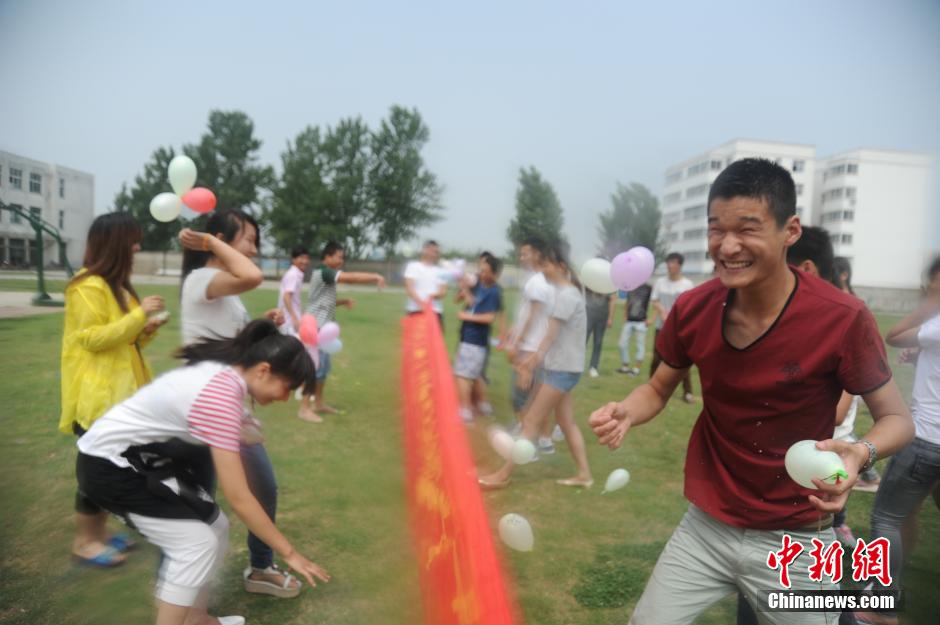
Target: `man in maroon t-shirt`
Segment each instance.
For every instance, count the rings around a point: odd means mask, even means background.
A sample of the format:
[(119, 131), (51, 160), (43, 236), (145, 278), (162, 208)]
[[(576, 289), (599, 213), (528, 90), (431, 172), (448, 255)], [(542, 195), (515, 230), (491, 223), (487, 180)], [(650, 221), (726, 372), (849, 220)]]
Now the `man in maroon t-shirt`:
[[(914, 435), (910, 415), (893, 381), (875, 320), (859, 300), (840, 292), (818, 278), (791, 269), (786, 262), (786, 251), (801, 235), (793, 180), (785, 169), (764, 159), (743, 159), (727, 167), (712, 184), (708, 201), (709, 256), (716, 262), (717, 278), (679, 296), (655, 345), (664, 362), (651, 379), (620, 402), (610, 403), (592, 413), (590, 423), (600, 442), (616, 450), (631, 427), (647, 422), (662, 410), (680, 380), (694, 363), (700, 371), (704, 407), (690, 437), (685, 468), (685, 495), (692, 505), (663, 551), (630, 622), (637, 625), (689, 623), (713, 602), (740, 589), (756, 607), (766, 600), (766, 591), (779, 588), (778, 571), (767, 566), (768, 553), (781, 549), (784, 533), (807, 547), (791, 566), (792, 589), (838, 588), (832, 583), (811, 582), (805, 573), (811, 537), (832, 543), (831, 514), (842, 508), (860, 469), (904, 447)], [(798, 486), (785, 472), (784, 457), (791, 444), (807, 438), (822, 441), (816, 447), (840, 454), (850, 477), (835, 486), (816, 481), (817, 491)], [(842, 390), (863, 396), (876, 423), (858, 444), (832, 440), (836, 409)], [(759, 612), (761, 623), (835, 623), (839, 613)]]

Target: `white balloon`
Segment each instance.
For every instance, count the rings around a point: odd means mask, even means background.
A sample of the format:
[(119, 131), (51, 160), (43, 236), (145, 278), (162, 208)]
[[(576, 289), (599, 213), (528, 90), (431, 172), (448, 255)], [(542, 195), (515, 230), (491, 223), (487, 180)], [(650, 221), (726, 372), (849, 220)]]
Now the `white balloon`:
[(195, 184), (197, 176), (197, 171), (196, 166), (192, 159), (184, 155), (178, 155), (171, 160), (168, 167), (168, 176), (171, 186), (176, 194), (181, 196), (193, 188)]
[(340, 338), (336, 338), (331, 341), (325, 344), (319, 345), (319, 349), (327, 354), (335, 354), (342, 350), (343, 344)]
[(151, 214), (157, 221), (164, 222), (168, 222), (172, 221), (178, 217), (183, 206), (181, 198), (172, 192), (165, 192), (159, 194), (152, 199), (150, 205), (150, 210)]
[(514, 463), (519, 465), (526, 464), (532, 461), (535, 457), (536, 449), (533, 443), (527, 439), (521, 438), (514, 442), (511, 452), (511, 458)]
[(506, 545), (513, 549), (520, 551), (532, 551), (534, 544), (534, 536), (529, 522), (522, 516), (514, 513), (510, 513), (503, 516), (498, 523), (499, 536)]
[(488, 432), (489, 441), (494, 450), (501, 457), (505, 460), (511, 460), (514, 445), (514, 441), (511, 435), (507, 432), (497, 427), (491, 427)]
[(630, 479), (630, 474), (626, 469), (618, 468), (611, 472), (606, 481), (605, 487), (601, 494), (618, 490), (626, 486)]
[(804, 440), (793, 444), (788, 450), (785, 456), (785, 465), (787, 472), (793, 480), (803, 487), (816, 490), (816, 486), (810, 481), (815, 478), (827, 483), (835, 484), (839, 478), (847, 478), (844, 464), (840, 456), (834, 452), (820, 450), (815, 447), (816, 440)]
[(618, 290), (610, 278), (610, 262), (601, 258), (594, 258), (585, 262), (582, 266), (580, 274), (581, 281), (586, 287), (599, 294), (609, 294)]

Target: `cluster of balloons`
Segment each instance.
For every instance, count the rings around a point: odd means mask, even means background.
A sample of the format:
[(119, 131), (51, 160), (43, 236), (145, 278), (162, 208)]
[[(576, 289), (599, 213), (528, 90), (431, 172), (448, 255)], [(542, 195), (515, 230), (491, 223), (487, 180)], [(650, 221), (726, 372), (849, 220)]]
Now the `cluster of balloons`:
[(316, 318), (311, 314), (304, 314), (301, 318), (300, 326), (298, 330), (299, 337), (302, 343), (309, 348), (315, 348), (328, 354), (335, 354), (342, 350), (343, 345), (340, 336), (340, 325), (334, 322), (327, 322), (322, 328), (318, 328)]
[[(494, 450), (505, 460), (510, 460), (516, 464), (525, 464), (535, 460), (536, 449), (532, 442), (524, 438), (515, 439), (506, 431), (499, 427), (491, 426), (488, 431), (488, 439)], [(529, 522), (522, 516), (516, 513), (509, 513), (501, 518), (498, 525), (499, 536), (504, 543), (511, 548), (520, 551), (531, 551), (534, 544), (534, 536)], [(601, 494), (609, 493), (624, 488), (630, 480), (630, 474), (626, 469), (618, 468), (611, 472), (606, 481), (605, 487)]]
[(453, 261), (446, 259), (440, 263), (441, 278), (446, 281), (458, 281), (463, 277), (466, 267), (466, 263), (464, 259), (457, 259)]
[(172, 159), (168, 167), (168, 176), (173, 192), (164, 192), (157, 195), (151, 200), (150, 207), (151, 214), (158, 222), (171, 222), (180, 215), (183, 205), (198, 213), (206, 213), (212, 211), (216, 205), (216, 197), (209, 189), (201, 187), (194, 187), (197, 175), (196, 165), (189, 156), (179, 155)]
[(785, 456), (785, 465), (787, 473), (797, 483), (806, 488), (817, 490), (811, 479), (815, 478), (828, 484), (838, 484), (840, 480), (848, 478), (844, 463), (840, 456), (834, 452), (816, 449), (816, 440), (802, 440), (792, 445), (788, 450)]
[(643, 284), (649, 279), (655, 268), (655, 259), (653, 253), (645, 247), (637, 246), (619, 254), (611, 262), (601, 258), (590, 259), (583, 264), (580, 274), (581, 282), (588, 288), (597, 293), (604, 294), (609, 294), (618, 290), (631, 291)]

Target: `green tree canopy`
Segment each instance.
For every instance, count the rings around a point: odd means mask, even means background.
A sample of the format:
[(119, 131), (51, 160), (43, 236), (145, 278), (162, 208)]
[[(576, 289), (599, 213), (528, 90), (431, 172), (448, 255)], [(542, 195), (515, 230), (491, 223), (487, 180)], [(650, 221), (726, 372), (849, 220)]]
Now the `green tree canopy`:
[(562, 207), (551, 184), (545, 180), (534, 166), (520, 169), (519, 184), (516, 194), (516, 215), (511, 221), (507, 231), (507, 235), (514, 248), (518, 248), (526, 238), (537, 237), (549, 244), (567, 246), (567, 242), (561, 230), (564, 222)]
[(644, 246), (651, 250), (658, 261), (664, 257), (664, 248), (660, 233), (661, 216), (658, 199), (643, 185), (634, 182), (627, 187), (618, 183), (616, 192), (611, 195), (612, 206), (610, 210), (600, 215), (597, 231), (600, 238), (599, 254), (610, 258), (634, 246)]
[(130, 212), (137, 220), (142, 228), (143, 238), (141, 244), (142, 249), (152, 251), (166, 251), (172, 248), (177, 234), (181, 227), (177, 221), (159, 222), (150, 215), (150, 201), (159, 193), (172, 191), (167, 176), (167, 167), (175, 154), (172, 147), (160, 147), (155, 150), (141, 173), (136, 176), (133, 185), (129, 188), (125, 182), (113, 200), (113, 210)]

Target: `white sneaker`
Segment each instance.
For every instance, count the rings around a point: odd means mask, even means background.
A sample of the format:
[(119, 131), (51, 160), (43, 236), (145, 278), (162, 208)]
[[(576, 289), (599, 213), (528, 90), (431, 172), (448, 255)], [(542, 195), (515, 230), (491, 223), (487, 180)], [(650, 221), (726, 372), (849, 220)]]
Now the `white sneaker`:
[(599, 373), (596, 368), (591, 367), (593, 368), (590, 368), (589, 373), (590, 377), (595, 378), (599, 377)]
[(220, 624), (221, 625), (245, 625), (246, 621), (244, 617), (240, 616), (221, 616), (217, 618)]
[(473, 410), (466, 408), (459, 408), (459, 415), (461, 419), (464, 423), (473, 423), (474, 419)]
[(560, 442), (565, 440), (565, 436), (561, 429), (559, 425), (556, 424), (551, 435), (551, 439), (556, 442)]
[(478, 405), (478, 409), (481, 414), (485, 416), (491, 416), (493, 413), (493, 409), (492, 405), (488, 402), (482, 402)]

